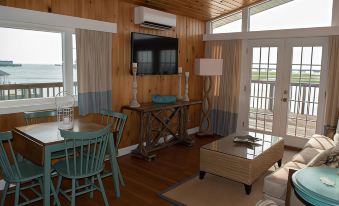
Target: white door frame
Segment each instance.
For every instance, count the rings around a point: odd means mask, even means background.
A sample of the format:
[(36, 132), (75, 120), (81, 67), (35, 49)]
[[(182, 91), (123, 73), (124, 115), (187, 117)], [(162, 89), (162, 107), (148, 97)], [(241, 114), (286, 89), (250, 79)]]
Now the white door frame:
[[(328, 62), (328, 37), (320, 37), (318, 38), (297, 38), (273, 39), (243, 40), (243, 49), (247, 50), (242, 55), (241, 75), (240, 90), (239, 116), (237, 124), (237, 132), (245, 131), (249, 129), (248, 127), (249, 101), (251, 89), (251, 66), (253, 47), (263, 47), (267, 46), (274, 47), (278, 47), (277, 72), (277, 83), (276, 88), (281, 88), (275, 90), (276, 94), (275, 93), (274, 112), (275, 116), (285, 116), (282, 119), (274, 118), (273, 125), (286, 125), (287, 116), (286, 112), (289, 104), (283, 104), (283, 102), (278, 100), (284, 97), (283, 90), (287, 90), (289, 95), (289, 88), (286, 88), (290, 81), (290, 71), (292, 63), (292, 52), (288, 51), (295, 45), (300, 46), (323, 46), (322, 61), (321, 82), (322, 84), (319, 89), (319, 97), (318, 114), (316, 133), (323, 134), (324, 112), (325, 108), (326, 86), (323, 82), (327, 82)], [(308, 138), (288, 137), (286, 134), (286, 128), (282, 126), (283, 127), (273, 127), (272, 133), (286, 138), (284, 144), (298, 147), (302, 147), (307, 142)], [(324, 99), (320, 97), (320, 94), (324, 95)], [(287, 73), (285, 69), (290, 67)]]
[[(317, 115), (317, 121), (316, 134), (324, 134), (324, 119), (325, 115), (326, 93), (326, 85), (328, 73), (328, 37), (319, 37), (317, 38), (294, 38), (286, 39), (286, 54), (286, 58), (287, 68), (289, 68), (289, 72), (285, 72), (286, 77), (284, 77), (286, 82), (290, 83), (290, 76), (292, 65), (292, 57), (293, 53), (292, 49), (296, 46), (304, 47), (311, 46), (323, 46), (322, 53), (321, 72), (319, 90), (318, 108)], [(280, 134), (281, 136), (285, 137), (285, 144), (290, 145), (304, 145), (308, 140), (307, 138), (303, 138), (290, 136), (286, 134), (286, 129), (285, 131), (284, 127)], [(283, 111), (288, 111), (288, 100), (283, 106)], [(284, 114), (282, 119), (283, 123), (287, 122), (287, 114)], [(289, 88), (283, 88), (288, 90), (289, 94)]]

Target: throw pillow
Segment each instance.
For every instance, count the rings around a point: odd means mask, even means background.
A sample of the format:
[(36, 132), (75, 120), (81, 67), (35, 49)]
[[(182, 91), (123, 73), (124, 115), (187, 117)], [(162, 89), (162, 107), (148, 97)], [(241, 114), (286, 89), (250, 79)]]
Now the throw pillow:
[(331, 149), (330, 153), (327, 158), (325, 164), (327, 166), (334, 168), (339, 168), (339, 144), (336, 145), (336, 146)]
[(312, 159), (307, 165), (309, 167), (315, 167), (320, 166), (326, 163), (328, 157), (331, 153), (332, 148), (325, 150), (321, 152)]

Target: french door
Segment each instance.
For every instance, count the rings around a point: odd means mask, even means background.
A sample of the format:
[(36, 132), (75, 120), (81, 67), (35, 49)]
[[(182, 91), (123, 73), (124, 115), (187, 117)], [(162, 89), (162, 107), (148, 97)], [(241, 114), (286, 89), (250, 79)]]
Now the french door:
[(322, 133), (324, 108), (325, 102), (325, 94), (324, 83), (326, 82), (327, 60), (327, 38), (309, 38), (307, 39), (300, 38), (296, 39), (254, 40), (248, 42), (248, 49), (247, 77), (249, 78), (244, 85), (244, 90), (245, 100), (241, 108), (248, 108), (240, 111), (246, 114), (239, 114), (243, 119), (243, 124), (249, 130), (272, 134), (285, 137), (285, 142), (291, 145), (302, 144), (313, 134), (318, 133)]

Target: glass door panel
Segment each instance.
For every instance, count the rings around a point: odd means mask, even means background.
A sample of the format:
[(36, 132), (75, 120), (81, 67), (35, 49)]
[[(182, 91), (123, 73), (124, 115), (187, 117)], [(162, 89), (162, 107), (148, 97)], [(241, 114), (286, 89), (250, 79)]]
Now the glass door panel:
[(322, 70), (322, 60), (323, 46), (292, 46), (292, 64), (290, 73), (289, 92), (287, 123), (287, 135), (291, 136), (304, 138), (316, 133), (317, 123), (317, 118), (319, 102), (320, 75)]
[(277, 59), (278, 47), (272, 47), (269, 46), (265, 47), (252, 47), (251, 75), (250, 105), (248, 119), (249, 125), (249, 129), (259, 131), (267, 132), (271, 133), (273, 126), (273, 119), (274, 117), (273, 110), (275, 98), (275, 86), (277, 74)]

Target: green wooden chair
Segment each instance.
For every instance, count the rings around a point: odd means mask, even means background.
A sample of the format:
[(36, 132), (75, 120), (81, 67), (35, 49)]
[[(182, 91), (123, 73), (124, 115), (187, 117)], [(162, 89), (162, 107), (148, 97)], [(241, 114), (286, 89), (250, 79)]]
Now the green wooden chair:
[[(69, 200), (72, 206), (75, 206), (75, 197), (89, 192), (92, 199), (93, 195), (93, 191), (98, 190), (101, 192), (105, 205), (108, 206), (108, 202), (102, 181), (101, 174), (104, 168), (104, 158), (108, 143), (108, 139), (110, 136), (111, 124), (110, 124), (103, 129), (93, 132), (76, 132), (64, 130), (60, 130), (60, 135), (64, 138), (65, 152), (65, 159), (58, 162), (53, 167), (57, 172), (59, 176), (56, 193), (59, 194), (59, 192)], [(63, 190), (61, 188), (62, 178), (72, 179), (72, 185), (71, 189)], [(94, 178), (98, 179), (99, 187), (94, 183)], [(80, 184), (80, 179), (84, 179), (83, 184)]]
[[(42, 184), (43, 168), (30, 162), (26, 160), (18, 161), (14, 153), (11, 141), (12, 139), (12, 132), (5, 132), (0, 134), (0, 164), (5, 182), (5, 187), (3, 191), (1, 200), (0, 205), (2, 206), (5, 204), (6, 196), (9, 194), (15, 193), (14, 206), (21, 206), (29, 204), (44, 199), (41, 193), (42, 189)], [(35, 194), (34, 198), (30, 199), (21, 191), (29, 189)], [(57, 205), (60, 206), (60, 202), (59, 202), (54, 188), (51, 183), (52, 194), (56, 200)], [(10, 184), (15, 184), (15, 190), (8, 191)], [(9, 152), (9, 156), (7, 153), (5, 148), (5, 144), (7, 144)], [(20, 196), (25, 202), (19, 203)], [(35, 188), (39, 186), (40, 188), (40, 192)]]
[(27, 125), (36, 124), (46, 122), (49, 117), (56, 117), (57, 115), (57, 111), (55, 110), (48, 110), (44, 111), (38, 111), (28, 112), (24, 112), (24, 116), (26, 124)]
[[(101, 116), (101, 124), (112, 124), (112, 131), (114, 134), (114, 147), (116, 156), (112, 158), (116, 158), (118, 155), (118, 151), (119, 145), (121, 141), (122, 136), (125, 124), (127, 120), (127, 115), (123, 114), (124, 113), (115, 112), (107, 110), (103, 110), (100, 112)], [(120, 168), (118, 164), (117, 163), (117, 167), (120, 181), (123, 186), (125, 186), (125, 185)], [(103, 178), (107, 177), (112, 175), (112, 172), (107, 173), (106, 171), (103, 175)], [(111, 165), (112, 170), (113, 172), (113, 165)], [(112, 159), (111, 162), (113, 161)]]

